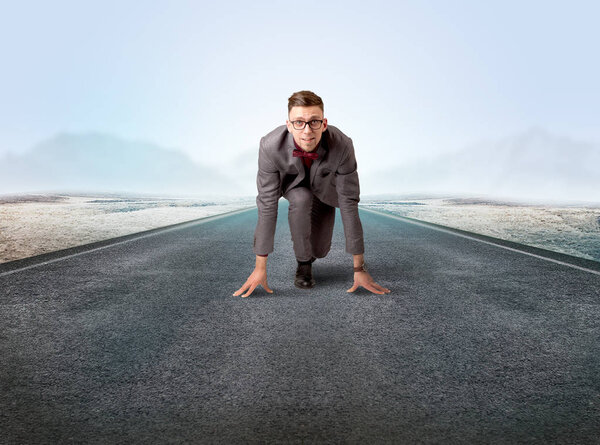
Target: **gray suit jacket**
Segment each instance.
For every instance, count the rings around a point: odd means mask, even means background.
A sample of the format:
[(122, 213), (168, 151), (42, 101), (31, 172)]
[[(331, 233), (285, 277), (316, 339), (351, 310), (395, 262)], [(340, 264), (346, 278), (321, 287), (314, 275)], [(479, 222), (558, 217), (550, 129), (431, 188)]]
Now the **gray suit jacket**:
[[(333, 207), (339, 207), (343, 224), (346, 242), (346, 252), (353, 254), (364, 254), (363, 232), (358, 212), (358, 206), (360, 190), (357, 168), (352, 140), (335, 127), (329, 124), (322, 136), (317, 152), (320, 157), (312, 163), (310, 170), (310, 184), (312, 192), (319, 200)], [(261, 255), (270, 254), (273, 250), (279, 198), (289, 190), (299, 185), (305, 177), (305, 169), (300, 158), (292, 156), (294, 144), (292, 135), (284, 124), (264, 136), (260, 142), (257, 181), (258, 195), (256, 199), (258, 210), (258, 220), (254, 237), (254, 253)]]

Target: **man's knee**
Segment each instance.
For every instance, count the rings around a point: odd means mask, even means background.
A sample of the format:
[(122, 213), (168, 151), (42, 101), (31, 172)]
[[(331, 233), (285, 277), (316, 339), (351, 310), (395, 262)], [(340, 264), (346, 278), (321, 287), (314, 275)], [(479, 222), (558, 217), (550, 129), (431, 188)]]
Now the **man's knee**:
[(313, 248), (313, 253), (314, 257), (319, 258), (325, 258), (329, 252), (331, 248), (331, 243), (327, 244), (329, 245), (323, 246), (312, 246)]
[(303, 187), (297, 187), (287, 192), (284, 197), (289, 201), (290, 205), (290, 211), (297, 209), (310, 209), (312, 205), (313, 195), (311, 191), (307, 188)]

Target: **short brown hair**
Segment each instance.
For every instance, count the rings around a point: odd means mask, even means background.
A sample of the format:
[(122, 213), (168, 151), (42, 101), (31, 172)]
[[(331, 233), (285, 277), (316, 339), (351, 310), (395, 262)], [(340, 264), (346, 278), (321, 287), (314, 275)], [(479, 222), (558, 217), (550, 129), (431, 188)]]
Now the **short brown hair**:
[(324, 113), (324, 105), (322, 100), (319, 96), (312, 92), (307, 90), (304, 90), (293, 93), (288, 100), (288, 115), (293, 107), (298, 106), (319, 106)]

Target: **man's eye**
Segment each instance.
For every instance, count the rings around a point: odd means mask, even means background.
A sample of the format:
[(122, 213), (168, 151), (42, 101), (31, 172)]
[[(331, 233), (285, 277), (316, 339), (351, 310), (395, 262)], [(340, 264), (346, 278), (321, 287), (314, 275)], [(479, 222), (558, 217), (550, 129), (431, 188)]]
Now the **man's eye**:
[(314, 126), (318, 125), (319, 123), (319, 121), (317, 120), (314, 120), (310, 121), (309, 125)]
[(303, 121), (294, 121), (294, 124), (298, 126), (304, 125), (306, 123)]

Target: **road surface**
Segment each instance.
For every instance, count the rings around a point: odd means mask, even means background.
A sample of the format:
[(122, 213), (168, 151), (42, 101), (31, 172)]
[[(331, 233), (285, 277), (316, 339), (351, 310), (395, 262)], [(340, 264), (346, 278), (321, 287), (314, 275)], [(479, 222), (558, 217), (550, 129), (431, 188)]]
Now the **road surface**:
[(0, 266), (0, 443), (368, 443), (597, 443), (600, 426), (600, 273), (596, 263), (505, 243), (362, 210), (367, 264), (376, 281), (393, 291), (388, 295), (374, 295), (362, 289), (352, 294), (345, 293), (352, 283), (352, 258), (344, 252), (343, 232), (338, 212), (331, 254), (313, 265), (317, 287), (305, 291), (293, 287), (295, 265), (287, 220), (287, 206), (281, 202), (275, 252), (269, 257), (268, 276), (274, 295), (258, 288), (249, 299), (231, 296), (253, 269), (252, 238), (257, 216), (255, 209)]

